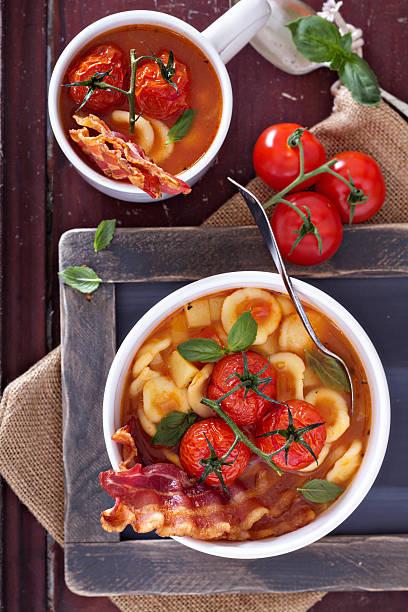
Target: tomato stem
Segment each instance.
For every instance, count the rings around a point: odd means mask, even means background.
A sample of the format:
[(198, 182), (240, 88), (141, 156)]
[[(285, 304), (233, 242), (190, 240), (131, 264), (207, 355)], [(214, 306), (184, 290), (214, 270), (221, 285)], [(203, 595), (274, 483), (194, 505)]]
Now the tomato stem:
[(242, 442), (253, 452), (263, 459), (280, 477), (283, 473), (278, 466), (271, 460), (268, 454), (263, 452), (240, 430), (236, 424), (221, 408), (218, 402), (202, 397), (201, 403), (211, 408), (227, 423), (238, 438)]
[(129, 106), (129, 133), (134, 134), (136, 122), (141, 115), (140, 112), (136, 118), (135, 105), (135, 96), (136, 74), (137, 67), (140, 61), (145, 60), (152, 60), (159, 66), (160, 72), (163, 79), (178, 91), (177, 85), (171, 80), (175, 73), (175, 64), (173, 51), (169, 51), (169, 59), (167, 65), (159, 58), (153, 54), (136, 57), (135, 49), (130, 50), (131, 73), (130, 86), (128, 91), (105, 82), (103, 79), (110, 74), (112, 69), (104, 73), (95, 72), (88, 80), (75, 82), (62, 85), (63, 87), (84, 86), (88, 87), (87, 93), (77, 111), (86, 103), (93, 93), (97, 90), (115, 91), (126, 96)]

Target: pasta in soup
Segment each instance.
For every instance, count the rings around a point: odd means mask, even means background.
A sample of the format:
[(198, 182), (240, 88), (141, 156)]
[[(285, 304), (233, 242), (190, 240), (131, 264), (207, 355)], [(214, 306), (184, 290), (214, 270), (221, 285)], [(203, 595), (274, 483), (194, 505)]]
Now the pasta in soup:
[(190, 187), (176, 176), (189, 168), (203, 156), (215, 138), (222, 114), (222, 97), (220, 84), (213, 66), (200, 49), (188, 39), (165, 28), (145, 25), (135, 25), (110, 31), (92, 41), (78, 53), (66, 72), (60, 98), (60, 113), (63, 125), (78, 153), (85, 162), (112, 179), (130, 182), (157, 199), (163, 193), (189, 193)]
[(213, 294), (193, 301), (172, 314), (153, 331), (134, 356), (123, 390), (121, 413), (122, 426), (112, 438), (122, 444), (123, 460), (118, 473), (111, 470), (100, 474), (101, 486), (116, 499), (115, 507), (102, 513), (101, 522), (104, 529), (117, 532), (129, 524), (138, 532), (154, 530), (161, 536), (186, 535), (200, 539), (248, 540), (282, 535), (310, 523), (347, 488), (363, 459), (370, 428), (370, 394), (361, 362), (350, 343), (338, 327), (322, 313), (306, 305), (307, 314), (317, 334), (328, 348), (342, 357), (352, 373), (355, 399), (352, 414), (349, 383), (341, 367), (314, 349), (288, 297), (262, 288), (242, 288)]

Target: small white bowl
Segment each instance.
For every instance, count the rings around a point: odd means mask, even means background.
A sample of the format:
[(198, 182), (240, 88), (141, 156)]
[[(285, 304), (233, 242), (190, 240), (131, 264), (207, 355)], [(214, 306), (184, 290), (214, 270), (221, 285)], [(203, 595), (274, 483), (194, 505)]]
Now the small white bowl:
[[(209, 59), (218, 77), (222, 93), (222, 112), (220, 124), (214, 140), (207, 151), (192, 167), (177, 176), (191, 186), (201, 178), (213, 161), (225, 139), (229, 128), (232, 112), (232, 92), (231, 83), (225, 65), (253, 36), (266, 22), (270, 13), (270, 7), (267, 0), (241, 0), (239, 4), (228, 11), (201, 33), (189, 24), (173, 16), (156, 11), (135, 10), (112, 14), (93, 23), (76, 35), (63, 51), (55, 65), (49, 85), (48, 106), (51, 126), (58, 144), (69, 161), (83, 178), (95, 188), (109, 196), (125, 201), (136, 202), (154, 202), (151, 197), (136, 186), (111, 179), (93, 169), (82, 160), (68, 135), (62, 125), (59, 114), (59, 101), (64, 75), (75, 57), (83, 47), (102, 34), (124, 26), (139, 24), (163, 27), (184, 36), (195, 44)], [(165, 193), (158, 202), (174, 196)]]
[[(387, 383), (383, 367), (374, 346), (363, 329), (347, 310), (324, 292), (304, 282), (293, 279), (294, 286), (303, 301), (315, 307), (333, 321), (345, 334), (355, 349), (365, 370), (371, 394), (372, 412), (371, 432), (363, 461), (351, 484), (335, 503), (308, 525), (285, 535), (261, 540), (240, 542), (204, 541), (187, 537), (174, 537), (177, 541), (191, 548), (217, 556), (242, 559), (262, 558), (284, 554), (306, 546), (331, 532), (343, 522), (363, 500), (374, 482), (382, 463), (388, 441), (390, 422), (390, 401)], [(106, 447), (113, 468), (117, 471), (121, 456), (121, 446), (111, 440), (112, 435), (120, 425), (120, 405), (124, 382), (133, 357), (141, 344), (160, 322), (179, 308), (194, 299), (219, 291), (247, 286), (265, 288), (273, 291), (286, 292), (279, 274), (255, 271), (240, 271), (211, 276), (192, 283), (172, 293), (157, 303), (133, 327), (121, 345), (112, 363), (106, 384), (103, 408), (103, 424)]]

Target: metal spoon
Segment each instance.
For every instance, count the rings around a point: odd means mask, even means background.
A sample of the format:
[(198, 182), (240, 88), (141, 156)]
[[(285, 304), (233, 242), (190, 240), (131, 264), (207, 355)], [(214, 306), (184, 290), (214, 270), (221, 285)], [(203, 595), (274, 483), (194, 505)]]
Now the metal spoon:
[(322, 353), (334, 359), (342, 365), (347, 375), (350, 387), (351, 399), (351, 411), (353, 414), (354, 402), (354, 395), (352, 379), (349, 369), (343, 359), (338, 355), (327, 349), (317, 336), (307, 316), (286, 269), (268, 218), (262, 205), (258, 199), (247, 189), (228, 176), (228, 180), (236, 186), (244, 199), (263, 237), (278, 271), (281, 276), (287, 291), (306, 330), (316, 346)]

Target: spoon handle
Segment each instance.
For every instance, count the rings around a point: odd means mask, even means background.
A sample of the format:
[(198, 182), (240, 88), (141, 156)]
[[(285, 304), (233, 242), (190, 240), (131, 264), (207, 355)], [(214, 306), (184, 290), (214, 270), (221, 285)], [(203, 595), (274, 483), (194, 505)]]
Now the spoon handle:
[(294, 288), (291, 280), (288, 274), (277, 244), (276, 240), (267, 216), (264, 209), (259, 201), (252, 193), (232, 179), (228, 177), (227, 179), (237, 187), (248, 206), (255, 221), (259, 228), (277, 269), (281, 276), (287, 291), (290, 296), (300, 318), (308, 333), (317, 347), (326, 353), (327, 350), (316, 335), (311, 325), (298, 296)]

